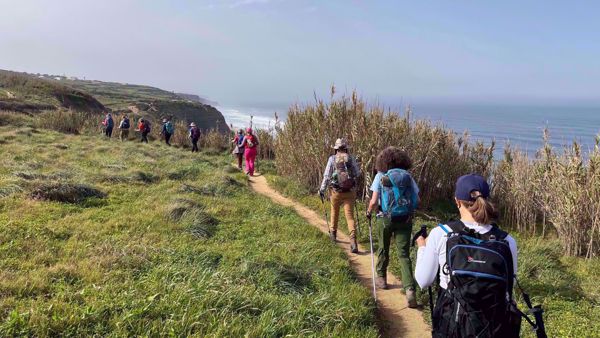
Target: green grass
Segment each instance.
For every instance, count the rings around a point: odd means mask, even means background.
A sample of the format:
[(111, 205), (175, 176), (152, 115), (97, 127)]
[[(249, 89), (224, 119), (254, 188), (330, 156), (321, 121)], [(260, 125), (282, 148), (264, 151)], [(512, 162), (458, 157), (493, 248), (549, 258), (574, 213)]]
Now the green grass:
[[(378, 335), (374, 304), (368, 291), (359, 285), (343, 253), (293, 211), (275, 204), (251, 191), (243, 174), (224, 171), (231, 161), (229, 156), (194, 154), (167, 147), (157, 142), (147, 145), (131, 142), (108, 141), (100, 137), (68, 135), (26, 127), (0, 126), (0, 290), (0, 336), (130, 336), (267, 337), (298, 336), (374, 337)], [(53, 194), (77, 194), (79, 185), (102, 193), (75, 195), (79, 198), (41, 200), (32, 198), (34, 191), (52, 184)]]
[[(600, 315), (600, 289), (597, 284), (600, 279), (600, 259), (596, 258), (588, 260), (564, 256), (558, 239), (526, 236), (512, 230), (511, 234), (517, 241), (519, 250), (518, 265), (518, 277), (522, 286), (531, 296), (534, 304), (543, 304), (548, 337), (600, 337), (600, 323), (597, 319)], [(323, 209), (319, 198), (298, 184), (276, 175), (267, 175), (269, 183), (279, 191), (322, 213)], [(450, 203), (440, 201), (428, 212), (441, 218), (456, 217)], [(364, 204), (359, 207), (362, 230), (358, 240), (367, 248), (369, 248), (368, 229), (364, 224)], [(397, 276), (401, 276), (395, 248), (392, 244), (390, 269)], [(426, 219), (418, 213), (414, 223), (413, 231), (417, 231), (421, 224), (427, 224), (430, 229), (438, 224)], [(525, 337), (534, 337), (528, 324), (523, 321), (522, 332)], [(420, 304), (428, 304), (426, 292), (419, 292)], [(426, 305), (423, 310), (424, 318), (429, 321), (429, 309)], [(522, 311), (526, 308), (517, 291), (515, 291)], [(346, 231), (345, 219), (340, 217), (340, 227)], [(413, 264), (415, 263), (416, 250), (412, 250)]]

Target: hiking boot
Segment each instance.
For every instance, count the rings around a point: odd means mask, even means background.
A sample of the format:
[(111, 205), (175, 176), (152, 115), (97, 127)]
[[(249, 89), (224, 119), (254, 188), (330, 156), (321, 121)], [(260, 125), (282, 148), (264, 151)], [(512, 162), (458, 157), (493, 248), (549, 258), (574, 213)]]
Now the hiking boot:
[(376, 280), (376, 287), (380, 289), (387, 289), (388, 287), (385, 277), (377, 277)]
[(351, 238), (350, 241), (351, 241), (350, 248), (351, 252), (355, 254), (357, 254), (359, 252), (358, 249), (356, 238)]
[(417, 308), (418, 306), (416, 298), (416, 292), (411, 288), (410, 288), (406, 290), (406, 296), (409, 308)]
[(329, 237), (332, 242), (336, 242), (337, 232), (338, 231), (329, 231)]

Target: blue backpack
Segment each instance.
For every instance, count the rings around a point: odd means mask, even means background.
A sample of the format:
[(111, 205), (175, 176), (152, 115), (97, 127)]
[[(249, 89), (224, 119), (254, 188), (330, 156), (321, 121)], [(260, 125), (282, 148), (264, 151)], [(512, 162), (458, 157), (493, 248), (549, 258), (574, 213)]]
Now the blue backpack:
[(379, 189), (380, 205), (384, 216), (394, 218), (410, 215), (417, 207), (418, 201), (418, 197), (413, 190), (412, 179), (410, 175), (406, 170), (400, 169), (391, 169), (382, 175)]
[(165, 123), (165, 128), (166, 132), (172, 135), (174, 132), (173, 124), (169, 121)]

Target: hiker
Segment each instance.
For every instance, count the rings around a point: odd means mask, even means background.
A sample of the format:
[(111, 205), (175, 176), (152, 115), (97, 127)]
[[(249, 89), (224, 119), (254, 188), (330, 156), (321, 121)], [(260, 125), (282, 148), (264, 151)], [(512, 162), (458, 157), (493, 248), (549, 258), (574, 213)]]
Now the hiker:
[(412, 264), (409, 251), (410, 247), (413, 213), (417, 206), (419, 189), (416, 183), (408, 171), (412, 165), (412, 161), (406, 152), (396, 147), (387, 147), (378, 154), (375, 165), (377, 172), (370, 188), (372, 194), (367, 211), (367, 218), (371, 219), (373, 210), (377, 212), (376, 217), (378, 246), (377, 253), (377, 262), (376, 269), (377, 273), (376, 286), (381, 289), (387, 289), (387, 270), (390, 258), (389, 253), (392, 236), (394, 236), (398, 252), (401, 273), (402, 287), (404, 288), (409, 308), (417, 307), (415, 288), (415, 283), (412, 272)]
[(253, 133), (252, 128), (246, 128), (246, 134), (242, 141), (242, 145), (244, 149), (244, 153), (246, 168), (246, 174), (253, 177), (255, 169), (255, 161), (257, 154), (257, 148), (259, 144), (259, 140)]
[(242, 170), (242, 161), (244, 153), (244, 148), (243, 144), (244, 138), (244, 133), (243, 129), (239, 129), (239, 131), (231, 142), (234, 146), (234, 148), (232, 154), (233, 154), (237, 157), (238, 165), (238, 169)]
[(360, 174), (360, 170), (354, 157), (348, 154), (348, 145), (345, 139), (339, 137), (336, 141), (333, 147), (335, 154), (329, 157), (327, 163), (319, 192), (322, 200), (328, 188), (330, 192), (331, 208), (331, 219), (329, 232), (330, 238), (334, 243), (336, 240), (340, 209), (343, 205), (350, 238), (350, 249), (352, 253), (358, 253), (358, 248), (356, 240), (356, 234), (354, 214), (354, 208), (356, 196), (356, 181)]
[(426, 240), (422, 235), (416, 239), (418, 247), (415, 277), (421, 288), (429, 287), (439, 275), (439, 290), (436, 304), (432, 313), (433, 337), (518, 337), (520, 322), (511, 321), (516, 315), (511, 311), (513, 279), (517, 271), (517, 243), (512, 237), (492, 223), (499, 216), (496, 208), (489, 200), (490, 188), (487, 182), (482, 176), (471, 174), (460, 177), (456, 183), (454, 201), (460, 213), (460, 220), (440, 225), (432, 230)]
[(127, 140), (129, 136), (130, 122), (130, 121), (127, 115), (123, 115), (123, 116), (118, 128), (120, 129), (120, 140), (123, 141)]
[(192, 152), (197, 152), (199, 151), (198, 144), (199, 139), (201, 135), (200, 129), (197, 126), (193, 121), (190, 125), (189, 133), (189, 137), (192, 143)]
[(169, 147), (170, 145), (171, 147), (170, 140), (174, 133), (174, 128), (172, 123), (169, 119), (165, 118), (162, 120), (163, 124), (161, 134), (162, 135), (164, 135), (165, 142)]
[(107, 113), (102, 123), (105, 128), (105, 136), (109, 138), (113, 137), (112, 136), (112, 132), (114, 127), (114, 121), (112, 117), (111, 113)]
[(138, 129), (135, 131), (139, 131), (141, 135), (141, 142), (144, 143), (148, 143), (148, 139), (147, 137), (151, 130), (150, 123), (149, 121), (142, 118), (139, 119)]

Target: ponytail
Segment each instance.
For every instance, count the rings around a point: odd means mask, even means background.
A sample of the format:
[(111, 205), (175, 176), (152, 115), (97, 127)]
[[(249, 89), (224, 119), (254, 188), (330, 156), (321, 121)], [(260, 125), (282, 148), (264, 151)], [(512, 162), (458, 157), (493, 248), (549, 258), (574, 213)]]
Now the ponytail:
[(477, 223), (482, 224), (490, 224), (494, 220), (498, 218), (499, 214), (494, 204), (489, 201), (479, 194), (475, 196), (472, 196), (476, 199), (473, 201), (460, 201), (466, 208), (471, 214), (473, 218)]

